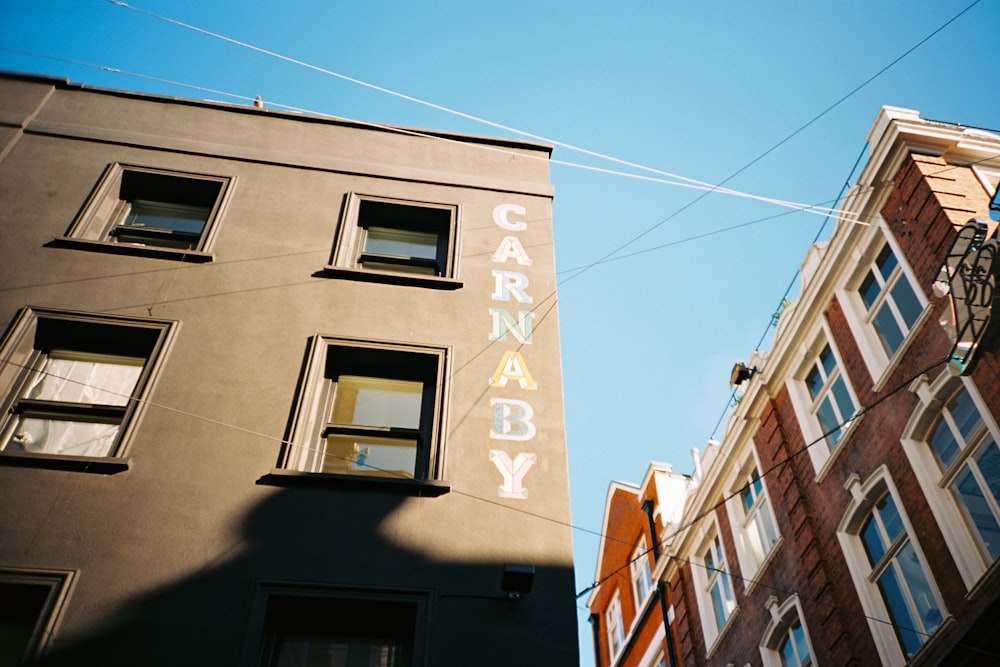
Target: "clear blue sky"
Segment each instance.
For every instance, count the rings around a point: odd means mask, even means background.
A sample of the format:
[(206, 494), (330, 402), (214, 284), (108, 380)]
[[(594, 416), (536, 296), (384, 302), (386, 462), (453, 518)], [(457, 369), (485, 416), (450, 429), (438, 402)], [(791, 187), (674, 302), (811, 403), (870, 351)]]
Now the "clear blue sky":
[[(751, 194), (810, 204), (832, 204), (864, 147), (865, 135), (882, 104), (918, 109), (922, 117), (993, 129), (1000, 128), (996, 46), (1000, 41), (1000, 0), (982, 0), (910, 53), (906, 54), (974, 1), (878, 0), (723, 2), (646, 2), (410, 0), (253, 2), (230, 0), (132, 0), (133, 5), (342, 74), (543, 137), (693, 179), (716, 183), (761, 157), (726, 186)], [(747, 358), (759, 342), (813, 238), (830, 234), (823, 217), (715, 192), (690, 205), (700, 192), (671, 185), (553, 164), (559, 295), (573, 515), (578, 591), (593, 579), (599, 530), (609, 480), (640, 480), (650, 459), (672, 462), (677, 472), (692, 472), (691, 450), (713, 436), (730, 399), (729, 372), (736, 358)], [(240, 100), (67, 62), (90, 63), (349, 118), (499, 136), (508, 133), (181, 28), (104, 0), (0, 0), (0, 69), (58, 75), (84, 84), (227, 101)], [(557, 146), (553, 158), (652, 176)], [(584, 596), (579, 602), (581, 664), (593, 664)], [(576, 274), (571, 269), (592, 263), (643, 234), (618, 255), (644, 251)], [(764, 153), (840, 101), (834, 108), (762, 158)], [(24, 55), (9, 49), (35, 52), (63, 60)]]

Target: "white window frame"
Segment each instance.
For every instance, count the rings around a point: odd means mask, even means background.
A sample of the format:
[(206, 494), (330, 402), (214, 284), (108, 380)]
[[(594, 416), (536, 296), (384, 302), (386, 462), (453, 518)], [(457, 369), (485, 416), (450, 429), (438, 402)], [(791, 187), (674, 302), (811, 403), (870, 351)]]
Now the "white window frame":
[[(932, 381), (924, 375), (909, 387), (916, 395), (919, 402), (901, 436), (901, 444), (961, 576), (966, 589), (974, 592), (988, 572), (1000, 568), (1000, 558), (991, 562), (978, 535), (945, 481), (952, 478), (943, 474), (927, 441), (939, 424), (944, 406), (960, 391), (966, 391), (974, 403), (989, 434), (1000, 444), (1000, 425), (987, 407), (971, 378), (956, 378), (946, 368)], [(955, 471), (970, 452), (963, 450), (949, 472)]]
[(634, 601), (637, 616), (652, 593), (654, 588), (650, 563), (650, 554), (644, 534), (639, 537), (636, 548), (633, 550), (630, 561), (630, 568)]
[(863, 483), (856, 474), (849, 478), (844, 488), (852, 494), (852, 499), (837, 530), (837, 536), (882, 664), (905, 664), (908, 660), (894, 629), (895, 621), (887, 608), (859, 533), (872, 513), (876, 503), (887, 495), (891, 496), (907, 540), (910, 544), (942, 618), (930, 636), (925, 636), (915, 655), (946, 627), (950, 625), (948, 613), (937, 584), (898, 492), (886, 465), (881, 465)]
[(786, 638), (791, 638), (790, 631), (796, 620), (802, 629), (806, 645), (810, 653), (810, 660), (807, 665), (816, 665), (816, 655), (808, 628), (805, 622), (801, 602), (797, 594), (791, 596), (779, 606), (777, 597), (772, 596), (765, 602), (765, 606), (771, 614), (771, 618), (763, 634), (759, 648), (764, 667), (783, 667), (782, 657), (780, 649)]
[(813, 399), (805, 381), (813, 366), (818, 364), (820, 354), (828, 345), (836, 365), (836, 379), (842, 379), (855, 409), (853, 414), (845, 416), (845, 420), (853, 417), (859, 409), (860, 403), (850, 378), (844, 371), (844, 365), (839, 350), (835, 344), (825, 320), (812, 337), (806, 339), (812, 341), (800, 349), (800, 357), (805, 360), (786, 383), (793, 406), (796, 412), (809, 457), (818, 476), (821, 480), (833, 462), (845, 448), (844, 445), (854, 431), (861, 419), (853, 419), (845, 425), (835, 448), (831, 450), (827, 439), (823, 437), (825, 431), (816, 414), (816, 410), (830, 390), (831, 381), (828, 379), (818, 400)]
[[(735, 596), (735, 591), (719, 529), (714, 516), (711, 521), (711, 528), (706, 533), (691, 562), (691, 569), (696, 592), (698, 610), (705, 638), (707, 655), (711, 655), (717, 642), (738, 612)], [(717, 582), (722, 586), (723, 594), (728, 586), (730, 601), (722, 600), (724, 616), (722, 625), (717, 622), (711, 590)], [(717, 546), (722, 562), (715, 562), (710, 573), (705, 562), (705, 556)]]
[(608, 642), (609, 654), (613, 663), (620, 656), (625, 646), (625, 632), (621, 601), (618, 589), (616, 589), (604, 613), (605, 620), (606, 634)]
[[(741, 570), (746, 584), (744, 594), (749, 596), (756, 586), (756, 575), (770, 563), (781, 543), (782, 539), (765, 479), (760, 473), (761, 467), (753, 451), (738, 469), (738, 473), (729, 482), (730, 497), (726, 504), (731, 526), (738, 527), (734, 532), (734, 541)], [(761, 537), (761, 530), (766, 534), (768, 527), (775, 537), (769, 544), (759, 543), (759, 549), (755, 546)], [(751, 509), (746, 509), (743, 494), (748, 490), (755, 496)], [(757, 472), (760, 491), (755, 493), (755, 488), (750, 486), (752, 475)]]
[[(859, 268), (843, 287), (837, 291), (837, 297), (843, 307), (843, 311), (874, 383), (873, 390), (879, 391), (933, 311), (933, 307), (916, 279), (907, 259), (882, 218), (878, 216), (869, 233), (866, 241), (855, 248), (851, 260)], [(871, 270), (875, 273), (875, 263), (880, 253), (887, 244), (898, 263), (889, 280), (893, 286), (881, 289), (878, 304), (884, 303), (885, 294), (900, 280), (907, 280), (922, 310), (915, 318), (913, 323), (903, 333), (903, 339), (891, 357), (884, 347), (872, 320), (878, 305), (869, 310), (858, 291)]]

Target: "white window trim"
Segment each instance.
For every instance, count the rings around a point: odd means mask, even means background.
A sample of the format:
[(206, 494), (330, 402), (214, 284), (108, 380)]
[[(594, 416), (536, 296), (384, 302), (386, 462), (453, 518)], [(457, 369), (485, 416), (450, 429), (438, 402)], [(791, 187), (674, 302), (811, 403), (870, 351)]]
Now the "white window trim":
[(842, 358), (827, 324), (825, 320), (808, 339), (811, 343), (800, 348), (800, 358), (805, 360), (787, 380), (786, 386), (800, 425), (801, 431), (807, 448), (807, 452), (819, 479), (823, 478), (833, 463), (846, 448), (845, 445), (861, 420), (860, 416), (853, 419), (843, 428), (837, 447), (831, 452), (823, 437), (823, 430), (816, 416), (812, 411), (813, 400), (804, 381), (805, 376), (816, 362), (823, 347), (828, 345), (834, 357), (840, 375), (844, 380), (849, 395), (854, 403), (855, 413), (860, 409), (861, 404), (850, 378), (846, 373)]
[[(647, 602), (652, 595), (656, 585), (653, 580), (653, 569), (649, 562), (650, 555), (645, 535), (641, 534), (636, 547), (632, 553), (630, 561), (630, 570), (633, 596), (637, 618)], [(642, 570), (642, 564), (645, 564), (645, 571), (647, 572), (649, 585), (644, 595), (640, 597), (638, 585)]]
[[(696, 592), (697, 607), (703, 631), (707, 656), (711, 655), (717, 647), (719, 641), (731, 625), (739, 610), (736, 600), (734, 580), (730, 568), (730, 559), (726, 553), (715, 513), (702, 530), (698, 548), (693, 551), (694, 556), (691, 560), (691, 570)], [(704, 555), (711, 546), (712, 542), (717, 536), (725, 561), (725, 568), (721, 570), (729, 577), (730, 587), (733, 593), (733, 608), (729, 611), (722, 627), (717, 627), (712, 601), (707, 590), (708, 578), (704, 563)]]
[(958, 569), (966, 589), (971, 591), (993, 564), (982, 552), (982, 547), (952, 493), (940, 485), (942, 474), (933, 454), (926, 443), (931, 427), (937, 424), (943, 404), (964, 387), (972, 399), (991, 434), (1000, 443), (1000, 429), (971, 379), (955, 377), (946, 368), (932, 381), (923, 375), (911, 384), (910, 389), (920, 401), (903, 432), (900, 441), (933, 515), (941, 530), (947, 546)]
[[(929, 302), (924, 291), (914, 276), (913, 270), (880, 214), (871, 226), (872, 230), (864, 243), (857, 246), (852, 255), (852, 261), (858, 268), (856, 272), (836, 293), (846, 319), (873, 381), (873, 391), (880, 391), (934, 310), (933, 304)], [(872, 323), (867, 321), (868, 310), (857, 290), (872, 268), (883, 243), (888, 243), (904, 277), (908, 281), (922, 307), (922, 311), (891, 358), (887, 354), (880, 341)]]
[[(607, 642), (612, 663), (614, 663), (623, 652), (627, 642), (627, 635), (624, 625), (624, 616), (620, 598), (620, 592), (617, 588), (604, 611), (605, 630)], [(620, 640), (617, 647), (613, 646), (612, 636), (613, 630), (613, 626), (609, 619), (613, 616), (612, 611), (617, 610), (616, 616), (618, 632), (620, 636)]]
[(735, 475), (730, 475), (727, 486), (731, 497), (725, 504), (731, 526), (740, 528), (734, 531), (734, 540), (738, 560), (745, 584), (744, 595), (749, 596), (757, 585), (756, 576), (772, 562), (783, 541), (774, 512), (774, 503), (770, 497), (766, 478), (761, 475), (763, 493), (767, 504), (766, 508), (758, 508), (757, 512), (766, 510), (777, 535), (777, 539), (758, 561), (754, 553), (747, 534), (747, 529), (756, 529), (748, 522), (748, 518), (743, 508), (741, 491), (751, 472), (755, 467), (760, 475), (761, 466), (753, 449), (750, 454), (738, 469)]
[(890, 614), (875, 583), (870, 580), (871, 569), (859, 532), (862, 525), (869, 516), (875, 503), (887, 493), (891, 495), (909, 541), (913, 548), (943, 617), (942, 621), (931, 637), (926, 637), (920, 649), (925, 647), (946, 628), (950, 626), (947, 620), (949, 616), (936, 581), (908, 516), (906, 508), (885, 464), (873, 471), (863, 483), (857, 474), (851, 475), (843, 487), (852, 494), (852, 498), (837, 529), (837, 536), (881, 662), (886, 665), (904, 665), (907, 660), (896, 636)]
[(779, 606), (777, 596), (772, 596), (765, 601), (764, 606), (770, 612), (771, 618), (763, 634), (759, 647), (764, 667), (782, 667), (782, 662), (778, 647), (787, 635), (793, 621), (798, 620), (801, 626), (810, 654), (813, 665), (817, 664), (816, 652), (805, 619), (801, 603), (798, 594), (793, 594), (783, 603)]

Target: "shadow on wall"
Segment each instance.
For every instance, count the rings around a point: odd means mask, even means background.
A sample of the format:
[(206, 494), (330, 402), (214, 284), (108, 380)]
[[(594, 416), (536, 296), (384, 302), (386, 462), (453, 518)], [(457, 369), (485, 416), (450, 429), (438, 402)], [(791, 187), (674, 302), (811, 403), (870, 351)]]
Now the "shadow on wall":
[[(278, 665), (261, 656), (278, 652), (283, 637), (288, 647), (298, 641), (301, 659), (310, 635), (363, 633), (369, 646), (386, 638), (363, 628), (379, 623), (391, 636), (394, 628), (406, 625), (399, 663), (441, 666), (579, 665), (572, 568), (537, 566), (530, 592), (520, 600), (511, 600), (501, 590), (502, 562), (440, 562), (388, 543), (378, 532), (379, 525), (405, 501), (434, 503), (434, 499), (407, 499), (383, 494), (297, 487), (277, 489), (250, 513), (243, 527), (244, 539), (241, 552), (186, 579), (125, 604), (107, 621), (79, 638), (56, 635), (38, 666)], [(330, 641), (324, 643), (324, 660), (279, 663), (334, 666), (344, 663), (331, 658)], [(72, 613), (74, 598), (69, 598), (66, 611)], [(456, 539), (461, 539), (463, 526), (456, 526)]]

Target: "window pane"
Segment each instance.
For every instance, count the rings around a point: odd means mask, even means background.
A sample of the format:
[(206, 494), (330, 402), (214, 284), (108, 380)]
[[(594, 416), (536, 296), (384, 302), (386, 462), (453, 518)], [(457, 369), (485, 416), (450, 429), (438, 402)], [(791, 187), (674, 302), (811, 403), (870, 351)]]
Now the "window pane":
[(3, 451), (86, 456), (109, 456), (120, 427), (116, 424), (69, 421), (21, 416), (10, 437), (3, 447)]
[[(984, 546), (993, 560), (1000, 554), (1000, 527), (995, 514), (985, 496), (982, 488), (970, 468), (965, 467), (952, 484), (952, 488), (964, 507), (967, 514), (975, 527)], [(1000, 460), (1000, 455), (996, 451), (996, 447), (992, 446), (983, 453), (987, 465), (993, 468), (993, 473)]]
[(368, 228), (363, 251), (367, 253), (412, 257), (433, 260), (437, 258), (438, 237), (436, 233), (373, 226)]
[(916, 321), (922, 310), (920, 303), (907, 278), (901, 273), (895, 285), (892, 289), (891, 295), (906, 328), (910, 329)]
[(900, 565), (900, 570), (906, 586), (916, 606), (919, 625), (914, 626), (918, 629), (922, 628), (925, 633), (930, 634), (937, 628), (942, 619), (942, 615), (918, 558), (915, 550), (911, 542), (907, 542), (900, 551), (896, 559)]
[(412, 478), (415, 471), (417, 444), (416, 440), (333, 434), (326, 438), (327, 445), (323, 465), (323, 472), (343, 474), (357, 474), (377, 476)]
[(33, 651), (32, 638), (44, 609), (51, 590), (48, 586), (26, 583), (10, 582), (0, 584), (0, 665), (19, 665)]
[(276, 667), (353, 667), (357, 665), (363, 667), (394, 667), (398, 664), (396, 643), (390, 640), (366, 640), (355, 638), (310, 637), (289, 635), (283, 639), (277, 661), (273, 663)]
[(332, 419), (334, 423), (405, 428), (419, 428), (423, 382), (343, 375), (338, 378)]
[(859, 288), (859, 292), (866, 306), (871, 309), (880, 294), (882, 286), (876, 279), (873, 273), (869, 272)]
[(820, 404), (816, 414), (823, 432), (832, 446), (836, 445), (840, 438), (840, 421), (833, 407), (830, 396), (827, 396)]
[(863, 543), (871, 565), (873, 568), (877, 565), (885, 554), (886, 549), (886, 545), (879, 531), (878, 525), (873, 514), (867, 520), (860, 534)]
[(836, 361), (828, 344), (822, 351), (818, 357), (824, 371), (824, 375), (828, 378), (832, 375), (836, 367)]
[(954, 405), (949, 407), (949, 411), (962, 437), (968, 442), (981, 425), (981, 419), (978, 411), (970, 395), (966, 391), (962, 391), (954, 400)]
[(207, 207), (176, 204), (137, 199), (131, 203), (131, 210), (123, 224), (127, 226), (143, 227), (196, 234), (200, 234), (211, 212), (211, 208)]
[(1000, 502), (1000, 452), (998, 450), (996, 441), (990, 436), (980, 447), (978, 451), (974, 456), (981, 473), (994, 500)]
[(843, 377), (838, 376), (832, 386), (831, 391), (833, 401), (837, 409), (839, 420), (842, 422), (851, 418), (854, 413), (854, 405)]
[(895, 566), (890, 566), (879, 580), (879, 587), (889, 611), (897, 636), (900, 640), (907, 658), (912, 656), (922, 643), (920, 635), (913, 631), (917, 626), (908, 609), (896, 572)]
[(880, 274), (884, 282), (887, 282), (892, 273), (895, 269), (897, 265), (897, 261), (889, 245), (887, 243), (881, 250), (876, 262)]
[(892, 355), (900, 346), (904, 337), (898, 323), (887, 302), (883, 302), (878, 311), (874, 319), (873, 323), (881, 341), (888, 354)]
[(142, 371), (143, 359), (117, 359), (118, 363), (111, 363), (104, 361), (84, 361), (71, 358), (77, 355), (67, 351), (54, 350), (45, 361), (40, 374), (25, 397), (34, 399), (78, 403), (87, 403), (126, 406)]
[(806, 376), (804, 381), (809, 391), (811, 398), (816, 399), (819, 395), (823, 387), (824, 381), (818, 366), (814, 365)]
[(957, 442), (949, 424), (945, 419), (941, 419), (935, 431), (930, 439), (929, 443), (941, 466), (942, 470), (947, 470), (954, 461), (960, 450), (959, 444)]

